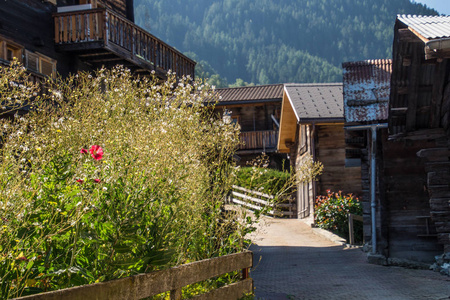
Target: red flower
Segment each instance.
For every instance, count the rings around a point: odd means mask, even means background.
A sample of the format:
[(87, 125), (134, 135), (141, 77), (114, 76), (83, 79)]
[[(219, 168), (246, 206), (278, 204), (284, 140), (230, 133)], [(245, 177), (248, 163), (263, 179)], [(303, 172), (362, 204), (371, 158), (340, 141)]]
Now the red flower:
[(90, 149), (91, 156), (96, 160), (101, 160), (103, 156), (103, 150), (100, 146), (96, 145), (92, 145)]
[(83, 148), (80, 150), (81, 155), (82, 154), (87, 154), (88, 152), (88, 150)]
[(84, 181), (82, 179), (78, 179), (78, 180), (75, 181), (79, 183), (82, 184)]
[(95, 184), (96, 183), (100, 183), (102, 181), (99, 179), (94, 179)]

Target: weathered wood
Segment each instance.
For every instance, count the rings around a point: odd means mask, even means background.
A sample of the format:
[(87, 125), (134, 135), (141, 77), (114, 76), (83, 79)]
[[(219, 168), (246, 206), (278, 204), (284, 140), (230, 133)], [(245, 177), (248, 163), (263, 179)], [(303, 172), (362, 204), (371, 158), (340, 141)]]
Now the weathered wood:
[[(61, 299), (70, 300), (89, 299), (103, 300), (140, 299), (153, 296), (168, 291), (173, 291), (185, 286), (237, 270), (249, 268), (253, 266), (253, 256), (251, 252), (247, 251), (246, 252), (228, 255), (216, 258), (195, 262), (165, 270), (144, 274), (137, 275), (115, 280), (44, 293), (20, 298), (22, 300), (54, 300)], [(241, 292), (246, 293), (251, 292), (252, 280), (247, 279), (245, 284), (239, 284), (238, 286), (244, 288)]]
[(231, 284), (204, 294), (195, 296), (191, 299), (199, 300), (222, 299), (238, 299), (243, 298), (244, 294), (248, 294), (253, 292), (253, 283), (252, 279), (248, 278), (239, 282)]
[(416, 48), (414, 48), (412, 63), (410, 72), (409, 73), (408, 99), (408, 109), (406, 115), (406, 127), (407, 131), (412, 131), (416, 129), (416, 115), (418, 100), (418, 90), (420, 79), (420, 62), (421, 60), (418, 52)]
[(398, 38), (400, 42), (406, 42), (419, 43), (423, 43), (423, 41), (415, 35), (412, 31), (407, 28), (401, 28), (397, 30), (398, 34)]
[(439, 127), (441, 118), (441, 110), (442, 106), (443, 98), (444, 87), (446, 82), (445, 80), (445, 76), (447, 69), (447, 59), (441, 63), (437, 63), (434, 74), (434, 82), (433, 86), (432, 95), (431, 106), (432, 108), (430, 112), (430, 127), (433, 128)]
[[(180, 63), (186, 66), (186, 73), (177, 73), (178, 76), (189, 75), (194, 79), (194, 73), (195, 63), (187, 57), (177, 50), (167, 45), (143, 29), (139, 27), (124, 17), (119, 15), (116, 12), (103, 8), (79, 11), (60, 13), (54, 14), (55, 22), (55, 42), (58, 49), (64, 51), (80, 51), (92, 49), (97, 45), (99, 51), (104, 50), (112, 51), (122, 59), (124, 65), (126, 61), (131, 61), (141, 69), (154, 70), (156, 66), (162, 69), (157, 75), (163, 74)], [(154, 56), (149, 53), (143, 53), (141, 45), (149, 40), (155, 45), (159, 46), (158, 55)], [(95, 44), (94, 41), (102, 41), (102, 44)], [(97, 65), (101, 66), (102, 62), (98, 62)]]

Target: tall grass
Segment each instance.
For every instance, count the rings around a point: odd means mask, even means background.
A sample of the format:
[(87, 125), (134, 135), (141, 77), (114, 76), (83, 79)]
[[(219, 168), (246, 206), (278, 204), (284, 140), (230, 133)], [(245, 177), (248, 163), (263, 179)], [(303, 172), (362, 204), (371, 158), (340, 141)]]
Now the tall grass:
[(33, 293), (107, 280), (169, 267), (173, 265), (235, 252), (243, 250), (247, 227), (223, 213), (222, 198), (229, 189), (232, 167), (231, 157), (237, 146), (239, 130), (232, 124), (226, 124), (202, 104), (210, 88), (186, 78), (177, 82), (172, 73), (167, 81), (161, 83), (155, 78), (134, 78), (128, 70), (119, 67), (94, 73), (80, 73), (65, 79), (48, 80), (45, 92), (27, 82), (27, 76), (20, 66), (14, 64), (10, 67), (0, 69), (0, 96), (4, 112), (32, 105), (29, 113), (1, 119), (0, 191), (0, 283), (2, 299)]

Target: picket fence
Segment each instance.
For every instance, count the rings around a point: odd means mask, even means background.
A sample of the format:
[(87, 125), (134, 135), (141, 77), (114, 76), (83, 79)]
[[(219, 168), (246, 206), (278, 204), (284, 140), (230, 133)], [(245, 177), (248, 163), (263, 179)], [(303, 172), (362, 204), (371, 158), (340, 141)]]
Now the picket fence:
[(228, 202), (242, 206), (250, 210), (261, 210), (268, 207), (267, 213), (275, 217), (294, 217), (296, 213), (295, 211), (296, 207), (294, 203), (280, 203), (274, 204), (273, 202), (274, 196), (257, 191), (250, 190), (239, 186), (233, 185), (232, 187), (233, 189), (229, 198), (228, 197)]

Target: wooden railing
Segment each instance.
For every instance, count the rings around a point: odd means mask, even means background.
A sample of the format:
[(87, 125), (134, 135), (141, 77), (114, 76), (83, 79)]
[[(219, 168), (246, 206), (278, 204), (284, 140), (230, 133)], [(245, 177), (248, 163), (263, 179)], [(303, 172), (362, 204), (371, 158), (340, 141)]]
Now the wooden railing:
[(262, 210), (266, 208), (266, 213), (275, 216), (282, 217), (286, 216), (293, 217), (295, 214), (295, 204), (288, 201), (288, 203), (278, 203), (274, 204), (273, 201), (275, 197), (271, 195), (260, 192), (247, 189), (239, 186), (233, 185), (232, 187), (233, 189), (228, 202), (239, 205), (253, 211), (258, 210)]
[(170, 292), (170, 299), (177, 300), (182, 298), (181, 288), (195, 283), (238, 270), (242, 270), (242, 279), (235, 283), (230, 284), (201, 295), (197, 295), (195, 299), (240, 299), (246, 294), (253, 293), (253, 281), (249, 276), (249, 269), (253, 264), (253, 255), (249, 250), (244, 252), (195, 262), (156, 272), (137, 275), (115, 280), (60, 290), (34, 295), (18, 298), (21, 300), (53, 300), (61, 299), (68, 300), (88, 300), (92, 299), (99, 300), (119, 300), (126, 299), (130, 300), (148, 298), (166, 292)]
[(88, 10), (58, 13), (54, 14), (55, 28), (55, 44), (66, 44), (85, 43), (102, 41), (107, 49), (109, 44), (113, 44), (137, 58), (141, 59), (152, 64), (155, 68), (159, 68), (166, 71), (171, 70), (179, 75), (189, 75), (193, 78), (194, 74), (195, 62), (190, 59), (172, 47), (152, 35), (132, 22), (108, 9), (93, 9)]
[(239, 150), (261, 149), (274, 149), (277, 147), (278, 135), (278, 131), (274, 130), (270, 130), (266, 131), (262, 131), (240, 132), (240, 145)]

